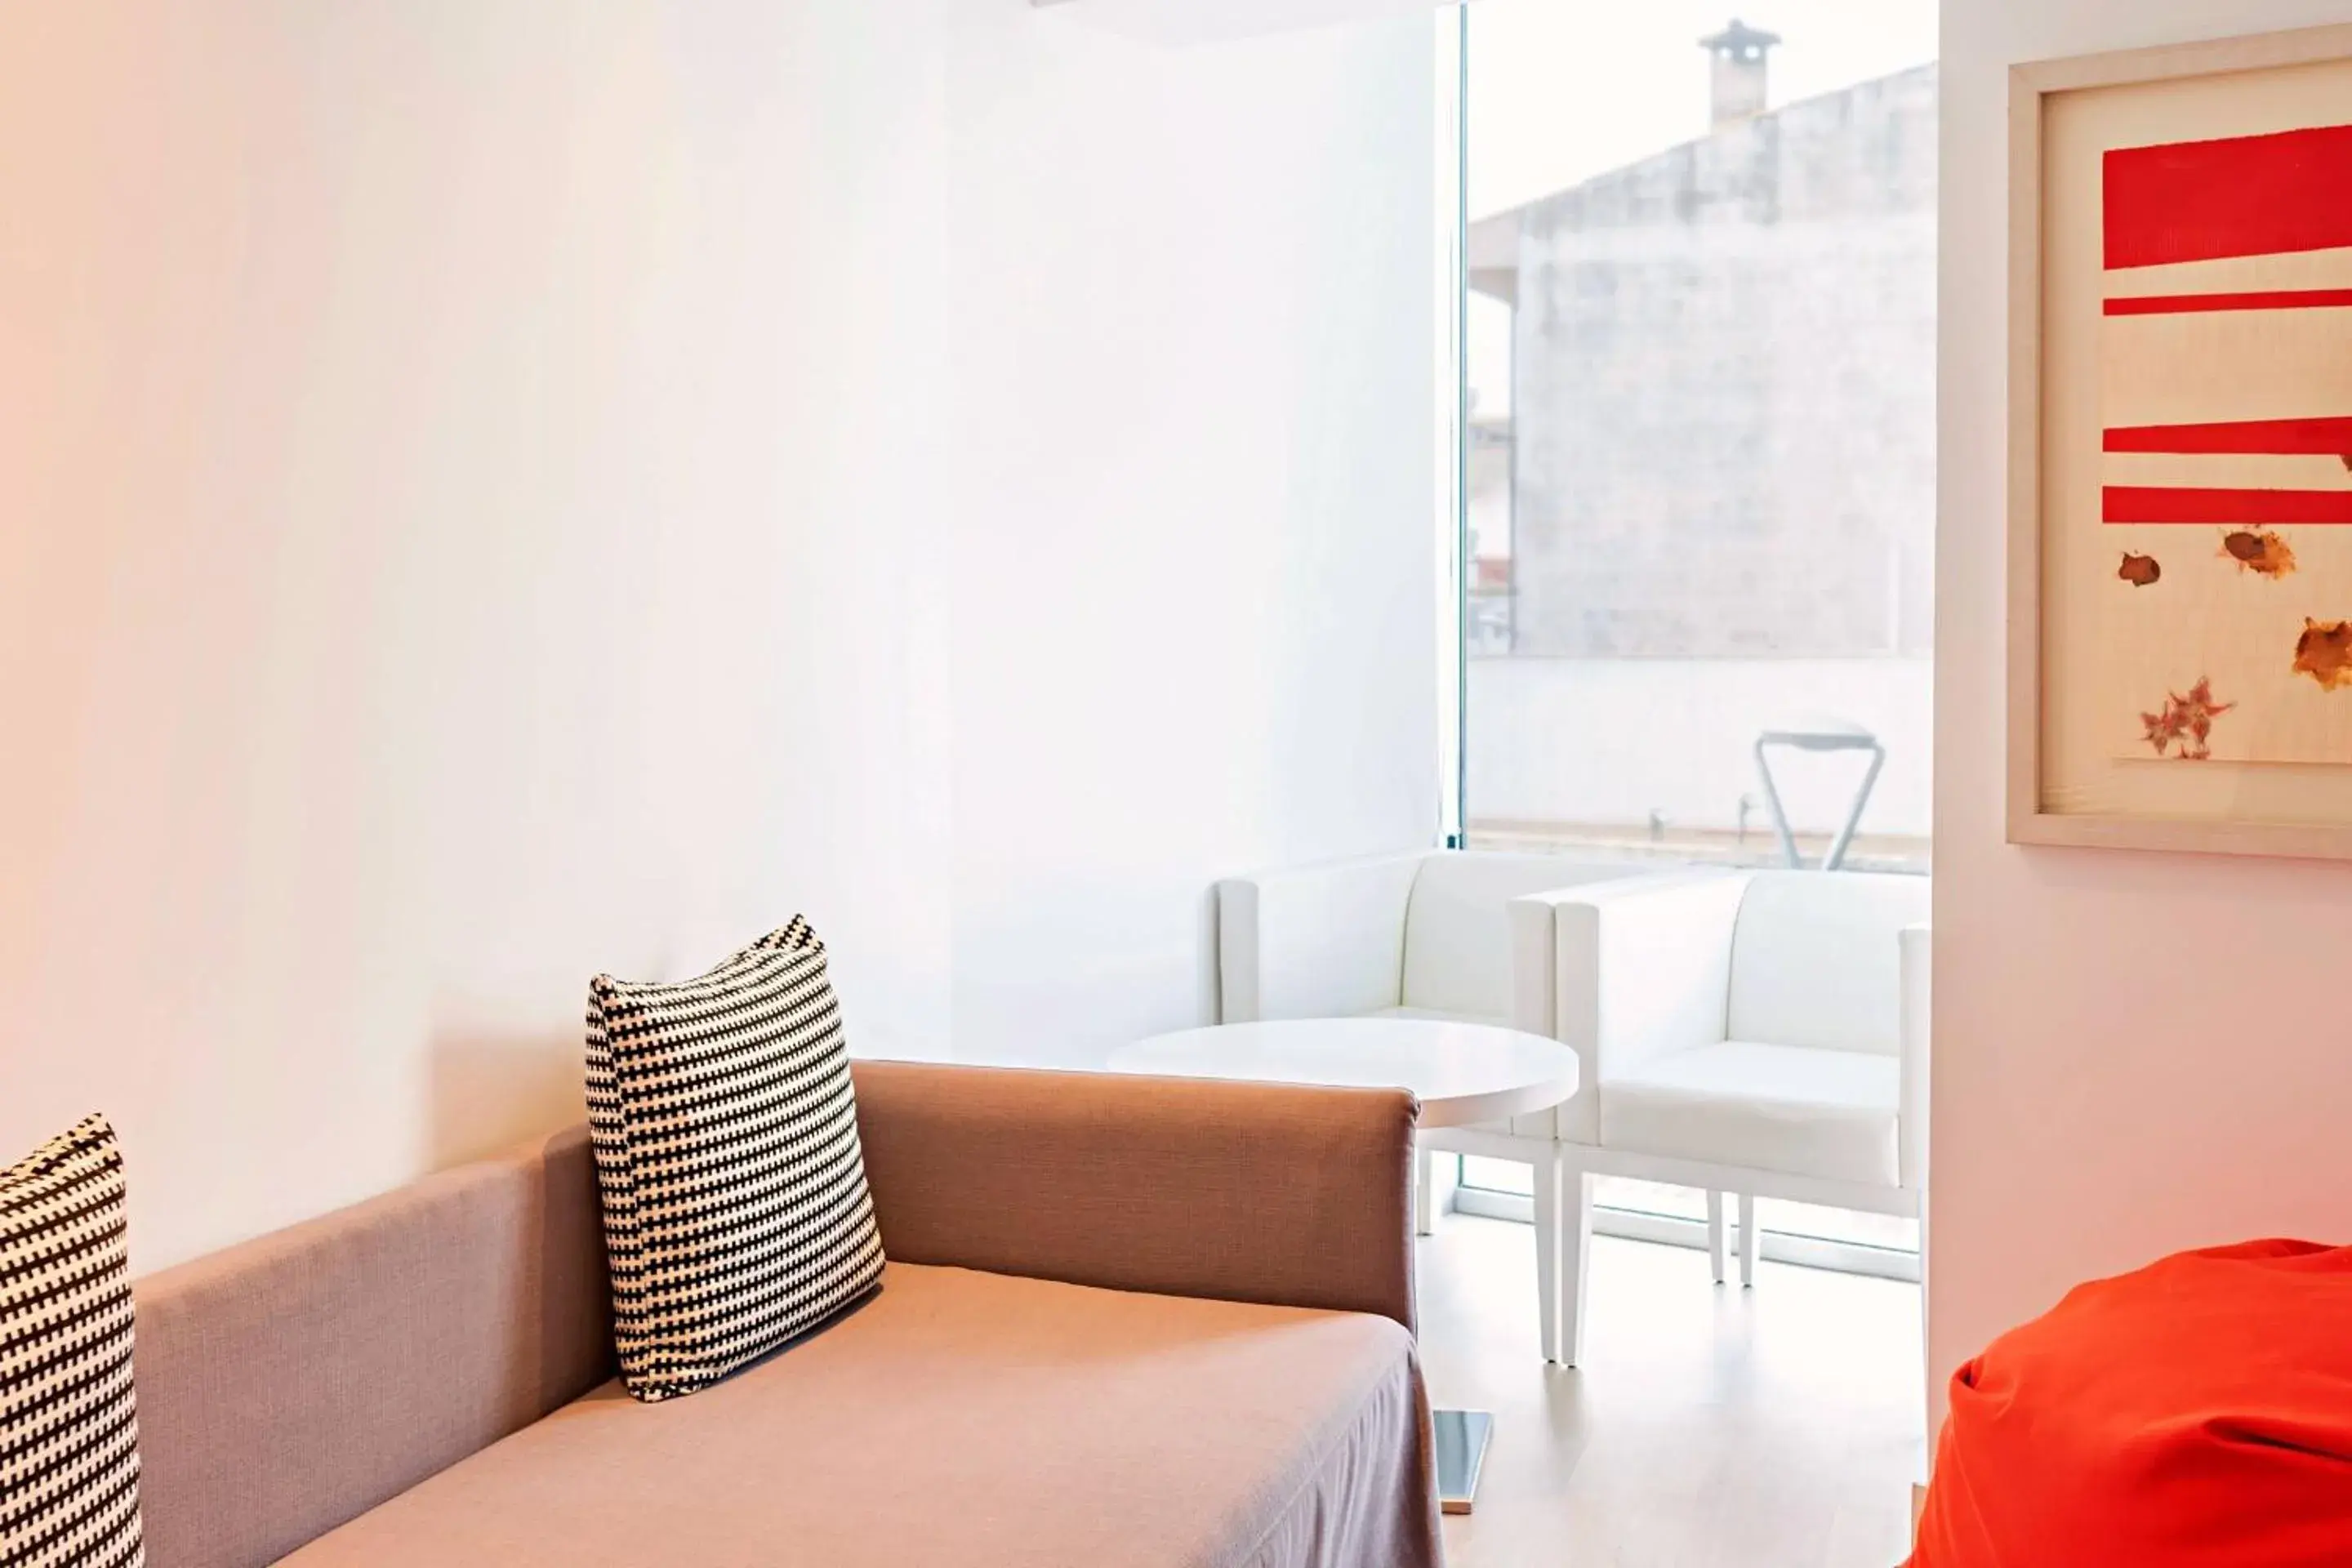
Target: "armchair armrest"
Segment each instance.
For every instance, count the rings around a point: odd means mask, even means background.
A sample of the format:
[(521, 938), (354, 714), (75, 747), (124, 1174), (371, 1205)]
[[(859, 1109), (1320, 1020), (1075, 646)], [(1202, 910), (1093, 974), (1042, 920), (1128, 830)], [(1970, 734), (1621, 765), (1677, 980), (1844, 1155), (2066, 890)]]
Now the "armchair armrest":
[(1515, 897), (1506, 902), (1511, 942), (1512, 1004), (1511, 1026), (1521, 1031), (1560, 1039), (1557, 910), (1563, 902), (1586, 901), (1600, 892), (1613, 899), (1644, 889), (1674, 888), (1698, 881), (1722, 880), (1733, 875), (1727, 869), (1706, 867), (1679, 867), (1669, 870), (1633, 874), (1621, 878), (1582, 881), (1570, 887)]
[(1580, 1092), (1556, 1113), (1559, 1137), (1572, 1142), (1599, 1142), (1599, 1108), (1610, 1079), (1662, 1055), (1726, 1038), (1734, 930), (1748, 879), (1745, 874), (1702, 869), (1598, 884), (1543, 897), (1552, 905), (1554, 1018), (1547, 1032), (1577, 1050), (1583, 1075)]
[(1415, 878), (1429, 850), (1320, 864), (1220, 881), (1216, 886), (1222, 1022), (1232, 1023), (1279, 1018), (1352, 1016), (1401, 1003), (1406, 910)]
[(1900, 932), (1900, 1062), (1898, 1128), (1898, 1171), (1901, 1188), (1923, 1191), (1927, 1182), (1930, 1121), (1929, 1109), (1932, 931), (1928, 924), (1906, 926)]
[(886, 1250), (891, 1258), (1163, 1294), (1368, 1312), (1414, 1328), (1411, 1241), (1411, 1184), (1416, 1103), (1407, 1092), (859, 1060), (853, 1067), (865, 1163)]

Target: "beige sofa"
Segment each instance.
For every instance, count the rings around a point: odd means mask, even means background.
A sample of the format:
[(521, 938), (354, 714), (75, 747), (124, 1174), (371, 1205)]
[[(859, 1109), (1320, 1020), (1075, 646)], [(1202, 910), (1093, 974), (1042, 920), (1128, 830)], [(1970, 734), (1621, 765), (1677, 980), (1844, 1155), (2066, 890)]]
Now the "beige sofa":
[(821, 1332), (700, 1394), (656, 1405), (633, 1404), (614, 1383), (600, 1220), (584, 1129), (139, 1282), (135, 1354), (149, 1562), (157, 1568), (533, 1565), (1135, 1567), (1427, 1568), (1440, 1561), (1425, 1395), (1413, 1346), (1409, 1198), (1414, 1104), (1403, 1094), (869, 1063), (856, 1068), (861, 1136), (890, 1265), (877, 1298)]

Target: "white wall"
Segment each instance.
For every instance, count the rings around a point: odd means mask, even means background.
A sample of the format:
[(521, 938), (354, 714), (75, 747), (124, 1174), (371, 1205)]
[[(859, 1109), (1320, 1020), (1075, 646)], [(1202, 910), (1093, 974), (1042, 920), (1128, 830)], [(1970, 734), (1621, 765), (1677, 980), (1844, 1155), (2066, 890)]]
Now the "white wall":
[[(827, 934), (859, 1049), (940, 1055), (982, 971), (1070, 1032), (1191, 1014), (1202, 889), (1234, 862), (1426, 837), (1417, 776), (1317, 816), (1348, 749), (1381, 781), (1425, 728), (1429, 626), (1388, 483), (1426, 485), (1413, 463), (1353, 465), (1428, 407), (1400, 378), (1426, 292), (1385, 349), (1390, 298), (1426, 281), (1425, 120), (1391, 96), (1428, 24), (1354, 45), (1278, 40), (1171, 62), (1075, 35), (1021, 0), (358, 1), (329, 6), (86, 0), (0, 12), (0, 700), (13, 740), (0, 779), (0, 1158), (95, 1106), (116, 1117), (131, 1152), (135, 1261), (149, 1268), (335, 1205), (578, 1114), (581, 1003), (590, 972), (676, 973), (799, 909)], [(951, 952), (961, 917), (985, 964)], [(1355, 222), (1360, 265), (1328, 223)]]
[(2352, 19), (2343, 0), (1952, 0), (1944, 10), (1935, 1053), (1930, 1296), (1931, 1374), (1937, 1384), (1998, 1331), (2047, 1308), (2074, 1281), (2129, 1268), (2172, 1249), (2270, 1234), (2352, 1240), (2352, 1093), (2339, 936), (2352, 912), (2352, 868), (2311, 863), (2009, 847), (2002, 840), (2006, 69), (2012, 61)]
[(1185, 48), (1141, 39), (1084, 3), (1035, 17), (1017, 0), (965, 6), (950, 67), (952, 289), (966, 452), (956, 495), (956, 1047), (962, 1057), (1076, 1062), (1147, 1032), (1214, 1019), (1206, 900), (1212, 878), (1266, 864), (1431, 843), (1437, 820), (1433, 320), (1434, 76), (1429, 14)]
[(137, 1261), (149, 1266), (341, 1202), (577, 1113), (581, 1001), (591, 972), (662, 969), (804, 908), (835, 942), (858, 1026), (872, 1041), (935, 1036), (947, 1016), (943, 673), (898, 598), (930, 568), (922, 463), (940, 326), (923, 244), (939, 201), (938, 59), (891, 29), (923, 8), (391, 0), (320, 6), (89, 0), (0, 17), (0, 310), (11, 325), (0, 368), (0, 698), (12, 736), (0, 791), (0, 1150), (103, 1107), (127, 1139)]
[[(1759, 733), (1832, 716), (1861, 724), (1876, 735), (1888, 754), (1863, 819), (1864, 832), (1926, 836), (1931, 821), (1932, 666), (1927, 659), (1609, 659), (1496, 658), (1470, 661), (1467, 809), (1473, 821), (1639, 825), (1656, 808), (1676, 827), (1735, 827), (1742, 794), (1751, 798), (1750, 828), (1769, 839), (1770, 821), (1752, 749)], [(1777, 787), (1797, 830), (1829, 832), (1842, 826), (1869, 761), (1865, 752), (1805, 753), (1778, 746), (1769, 752)]]

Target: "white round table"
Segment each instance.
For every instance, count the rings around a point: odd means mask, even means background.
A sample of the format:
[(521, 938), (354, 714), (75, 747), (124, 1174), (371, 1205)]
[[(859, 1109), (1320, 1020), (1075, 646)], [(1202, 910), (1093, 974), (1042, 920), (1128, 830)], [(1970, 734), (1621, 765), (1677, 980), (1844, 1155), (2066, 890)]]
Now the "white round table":
[(1197, 1028), (1154, 1037), (1112, 1053), (1108, 1065), (1121, 1072), (1339, 1087), (1402, 1088), (1420, 1100), (1422, 1127), (1455, 1127), (1489, 1123), (1550, 1108), (1574, 1096), (1580, 1079), (1576, 1053), (1558, 1041), (1502, 1027), (1437, 1019), (1358, 1017), (1256, 1022)]
[[(1573, 1097), (1579, 1086), (1579, 1060), (1573, 1050), (1558, 1041), (1503, 1027), (1435, 1019), (1360, 1017), (1256, 1022), (1198, 1028), (1153, 1037), (1110, 1054), (1109, 1068), (1128, 1073), (1341, 1087), (1402, 1088), (1421, 1101), (1420, 1126), (1436, 1128), (1483, 1124), (1551, 1108)], [(1490, 1413), (1443, 1409), (1433, 1412), (1440, 1503), (1446, 1513), (1470, 1512), (1493, 1427)]]

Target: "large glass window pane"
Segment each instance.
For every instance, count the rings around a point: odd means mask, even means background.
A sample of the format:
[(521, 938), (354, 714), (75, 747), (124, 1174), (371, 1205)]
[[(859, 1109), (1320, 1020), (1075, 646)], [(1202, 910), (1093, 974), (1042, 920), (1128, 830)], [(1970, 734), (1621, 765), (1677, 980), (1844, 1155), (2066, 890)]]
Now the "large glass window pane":
[(1758, 1205), (1759, 1224), (1768, 1231), (1899, 1251), (1916, 1252), (1919, 1247), (1919, 1225), (1914, 1219), (1763, 1198)]
[(1533, 1192), (1532, 1166), (1523, 1163), (1476, 1156), (1463, 1156), (1461, 1180), (1465, 1186), (1520, 1196), (1531, 1196)]
[(1928, 861), (1934, 485), (1936, 7), (1932, 0), (1786, 0), (1735, 23), (1717, 0), (1609, 6), (1567, 0), (1485, 0), (1469, 13), (1467, 425), (1466, 818), (1471, 845), (1769, 865), (1794, 850), (1812, 864), (1850, 830), (1847, 867), (1925, 869)]
[[(1766, 1230), (1784, 1235), (1901, 1252), (1916, 1252), (1920, 1241), (1916, 1220), (1773, 1199), (1760, 1199), (1758, 1205), (1759, 1221)], [(1594, 1182), (1594, 1201), (1602, 1230), (1612, 1228), (1606, 1211), (1702, 1223), (1706, 1217), (1705, 1192), (1696, 1188), (1606, 1175)], [(1532, 1197), (1532, 1167), (1521, 1163), (1466, 1155), (1462, 1159), (1461, 1182), (1465, 1188), (1518, 1197)], [(1737, 1212), (1732, 1200), (1727, 1196), (1727, 1217)]]
[(1703, 1190), (1621, 1177), (1602, 1177), (1594, 1183), (1594, 1202), (1600, 1206), (1675, 1218), (1702, 1221), (1706, 1219), (1706, 1198)]

